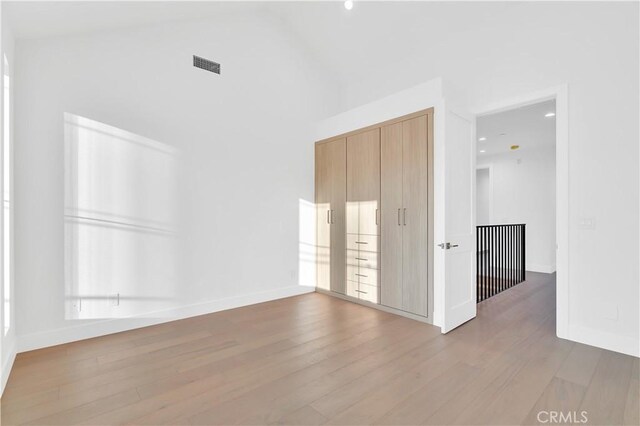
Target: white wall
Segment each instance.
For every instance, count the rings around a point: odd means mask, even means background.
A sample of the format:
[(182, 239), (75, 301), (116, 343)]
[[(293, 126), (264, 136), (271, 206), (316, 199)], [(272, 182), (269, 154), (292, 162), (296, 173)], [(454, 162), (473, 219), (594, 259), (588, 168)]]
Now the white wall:
[[(555, 147), (544, 148), (539, 148), (486, 156), (480, 154), (478, 158), (478, 167), (491, 167), (491, 189), (485, 195), (493, 213), (491, 220), (492, 224), (526, 223), (526, 270), (530, 271), (548, 273), (554, 272), (556, 268), (555, 259), (556, 230), (555, 209)], [(482, 193), (478, 184), (478, 201)]]
[(491, 199), (492, 195), (491, 190), (490, 167), (481, 167), (476, 170), (476, 224), (481, 225), (492, 224), (491, 217)]
[[(0, 396), (4, 389), (10, 373), (16, 353), (17, 345), (15, 319), (16, 304), (15, 291), (15, 285), (12, 280), (9, 284), (9, 294), (5, 293), (4, 271), (2, 269), (0, 294), (2, 295), (2, 307), (0, 307), (2, 327), (0, 329)], [(11, 30), (6, 21), (5, 16), (1, 12), (2, 8), (0, 7), (1, 44), (0, 60), (3, 65), (3, 55), (7, 57), (9, 68), (7, 72), (11, 80), (15, 76), (14, 69), (14, 39)], [(13, 121), (13, 114), (10, 114), (11, 122), (4, 122), (4, 90), (0, 90), (0, 135), (4, 136), (7, 125), (12, 131)], [(5, 325), (5, 297), (8, 301), (10, 326)], [(0, 173), (0, 189), (4, 187), (4, 173)], [(4, 259), (4, 245), (0, 243), (0, 259)], [(4, 223), (4, 209), (0, 209), (0, 223)], [(13, 101), (14, 95), (10, 99), (10, 111), (13, 112)], [(4, 65), (1, 66), (0, 78), (4, 78)], [(2, 237), (0, 241), (4, 241), (4, 225), (0, 230)], [(16, 89), (12, 86), (12, 96)], [(13, 139), (13, 132), (10, 132), (10, 138)], [(2, 161), (4, 153), (0, 153)], [(6, 267), (2, 261), (2, 268)]]
[[(312, 123), (338, 109), (339, 86), (321, 74), (314, 61), (269, 19), (244, 13), (202, 21), (99, 33), (83, 36), (17, 41), (18, 97), (16, 101), (16, 272), (20, 350), (25, 350), (181, 317), (311, 291), (313, 283), (298, 280), (301, 240), (309, 233), (299, 229), (299, 216), (308, 214), (307, 201), (313, 201), (313, 168)], [(125, 226), (74, 227), (71, 215), (81, 212), (117, 222), (134, 222), (133, 232)], [(221, 76), (192, 67), (192, 53), (221, 62)], [(114, 308), (113, 294), (120, 293), (120, 305)], [(69, 159), (79, 167), (75, 171), (68, 169)], [(303, 270), (303, 280), (314, 275)], [(78, 303), (78, 291), (86, 296)]]
[[(398, 92), (428, 79), (441, 76), (454, 83), (466, 97), (472, 110), (482, 110), (488, 105), (566, 83), (569, 91), (569, 290), (569, 338), (583, 342), (639, 356), (640, 312), (639, 240), (639, 105), (639, 31), (637, 2), (590, 2), (580, 3), (526, 2), (506, 5), (501, 3), (453, 3), (438, 6), (434, 2), (432, 15), (449, 25), (441, 37), (426, 38), (429, 47), (402, 61), (381, 62), (348, 83), (348, 108)], [(414, 38), (420, 40), (420, 32), (416, 28)]]

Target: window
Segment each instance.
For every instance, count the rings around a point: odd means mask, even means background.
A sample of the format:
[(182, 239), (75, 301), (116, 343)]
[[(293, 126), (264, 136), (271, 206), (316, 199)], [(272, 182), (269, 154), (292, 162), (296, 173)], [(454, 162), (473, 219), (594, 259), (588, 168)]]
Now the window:
[(3, 79), (4, 83), (3, 100), (3, 137), (2, 141), (3, 161), (3, 268), (3, 289), (4, 333), (6, 334), (10, 328), (11, 324), (11, 295), (12, 269), (11, 265), (12, 243), (12, 197), (11, 190), (12, 186), (11, 137), (11, 91), (8, 60), (4, 55), (3, 68), (4, 72)]

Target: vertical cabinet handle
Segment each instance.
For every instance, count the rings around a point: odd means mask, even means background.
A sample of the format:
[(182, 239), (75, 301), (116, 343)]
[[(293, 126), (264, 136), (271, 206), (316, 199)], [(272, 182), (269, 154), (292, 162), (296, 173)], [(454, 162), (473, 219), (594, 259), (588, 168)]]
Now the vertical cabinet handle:
[(408, 209), (404, 208), (403, 211), (403, 225), (406, 226), (406, 210)]
[(327, 210), (327, 224), (328, 224), (332, 223), (330, 221), (330, 210)]
[(402, 225), (401, 224), (401, 220), (400, 215), (401, 210), (402, 209), (398, 208), (398, 215), (397, 213), (398, 221), (398, 226)]
[(375, 224), (377, 227), (379, 223), (378, 222), (378, 209), (376, 209), (375, 212)]

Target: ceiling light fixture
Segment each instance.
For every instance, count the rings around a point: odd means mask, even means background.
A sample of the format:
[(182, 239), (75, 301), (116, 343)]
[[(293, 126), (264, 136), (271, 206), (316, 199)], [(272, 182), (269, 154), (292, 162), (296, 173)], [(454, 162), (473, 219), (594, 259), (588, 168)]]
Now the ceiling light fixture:
[(555, 113), (554, 112), (550, 112), (546, 114), (545, 113), (545, 117), (549, 118), (550, 117), (554, 117), (555, 115)]
[(487, 150), (481, 150), (478, 152), (483, 153), (487, 152), (485, 151)]
[(488, 138), (484, 137), (481, 137), (477, 140), (482, 141), (484, 141)]
[(512, 150), (516, 150), (520, 148), (520, 146), (518, 145), (511, 145), (510, 148)]
[(347, 0), (344, 2), (344, 6), (346, 10), (352, 10), (353, 6), (353, 0)]

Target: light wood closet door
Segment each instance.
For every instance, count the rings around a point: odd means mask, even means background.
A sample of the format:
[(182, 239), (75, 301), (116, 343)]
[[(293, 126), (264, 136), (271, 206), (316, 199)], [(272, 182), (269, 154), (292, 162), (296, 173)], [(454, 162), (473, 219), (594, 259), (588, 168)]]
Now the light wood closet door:
[(380, 128), (347, 137), (347, 233), (369, 235), (379, 235), (378, 214), (380, 195)]
[(317, 227), (317, 286), (322, 289), (329, 290), (344, 294), (345, 290), (345, 214), (346, 192), (346, 138), (316, 145), (315, 155)]
[(429, 222), (428, 212), (429, 170), (429, 162), (427, 116), (421, 116), (403, 122), (402, 156), (403, 160), (403, 219), (402, 267), (403, 291), (403, 310), (427, 317), (428, 309), (428, 280), (429, 248), (428, 244)]
[(380, 188), (380, 128), (371, 130), (347, 137), (347, 213), (347, 295), (374, 303), (379, 303), (378, 251)]
[(402, 223), (403, 193), (402, 189), (403, 179), (403, 123), (399, 122), (382, 128), (381, 133), (381, 267), (380, 271), (381, 281), (381, 304), (398, 309), (403, 309), (402, 261), (402, 236), (403, 228)]

